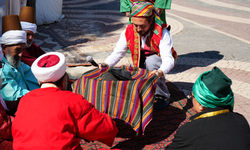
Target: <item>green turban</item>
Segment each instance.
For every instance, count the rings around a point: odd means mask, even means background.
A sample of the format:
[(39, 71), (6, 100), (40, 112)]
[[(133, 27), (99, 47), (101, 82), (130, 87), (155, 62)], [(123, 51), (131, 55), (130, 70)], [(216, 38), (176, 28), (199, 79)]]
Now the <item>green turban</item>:
[(231, 79), (228, 78), (219, 68), (215, 67), (210, 71), (208, 71), (201, 74), (198, 78), (194, 84), (193, 89), (193, 94), (195, 98), (203, 107), (208, 108), (215, 108), (221, 106), (227, 106), (232, 112), (234, 105), (234, 95), (230, 87), (232, 83)]

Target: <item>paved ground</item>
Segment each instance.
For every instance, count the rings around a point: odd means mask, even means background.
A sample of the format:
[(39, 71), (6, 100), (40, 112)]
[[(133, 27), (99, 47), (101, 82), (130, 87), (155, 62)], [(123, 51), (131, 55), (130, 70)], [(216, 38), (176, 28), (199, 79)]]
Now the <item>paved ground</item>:
[[(191, 91), (193, 83), (202, 72), (213, 69), (213, 66), (218, 66), (225, 74), (231, 78), (233, 82), (232, 89), (235, 94), (235, 106), (234, 111), (238, 112), (244, 115), (250, 124), (250, 58), (250, 31), (249, 27), (250, 23), (250, 1), (238, 0), (178, 0), (174, 0), (172, 4), (171, 10), (166, 10), (168, 23), (172, 26), (171, 32), (175, 48), (179, 56), (175, 66), (165, 77), (172, 82), (180, 89), (186, 93)], [(119, 12), (119, 0), (64, 0), (63, 7), (63, 12), (64, 18), (59, 22), (54, 24), (39, 26), (37, 36), (35, 42), (47, 51), (59, 51), (64, 53), (67, 57), (68, 64), (80, 64), (85, 63), (85, 59), (87, 55), (91, 55), (98, 63), (103, 61), (113, 50), (121, 32), (127, 25), (128, 19), (125, 15)], [(68, 70), (72, 78), (77, 78), (85, 71), (91, 69), (90, 67), (69, 67)], [(118, 65), (127, 65), (132, 64), (129, 53), (127, 56), (120, 61)]]

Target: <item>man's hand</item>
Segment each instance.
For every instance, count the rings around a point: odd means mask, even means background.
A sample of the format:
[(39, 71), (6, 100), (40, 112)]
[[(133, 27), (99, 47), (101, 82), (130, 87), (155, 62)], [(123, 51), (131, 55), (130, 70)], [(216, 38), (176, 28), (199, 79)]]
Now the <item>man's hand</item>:
[(109, 67), (110, 66), (106, 63), (99, 63), (99, 67), (100, 69), (105, 67)]
[(96, 66), (92, 66), (93, 69), (97, 69), (97, 68), (101, 69), (105, 67), (109, 67), (109, 65), (105, 63), (99, 63), (98, 67)]
[(126, 12), (126, 17), (129, 17), (130, 15), (130, 13), (128, 12)]
[(160, 16), (161, 14), (164, 9), (159, 8), (155, 8), (155, 9)]
[(152, 71), (150, 75), (156, 74), (158, 78), (159, 77), (160, 77), (164, 75), (162, 70), (155, 70), (153, 71)]
[(0, 116), (1, 123), (0, 126), (0, 139), (11, 139), (12, 137), (11, 130), (11, 126), (14, 119), (14, 118), (15, 117), (6, 115), (4, 120), (3, 116)]

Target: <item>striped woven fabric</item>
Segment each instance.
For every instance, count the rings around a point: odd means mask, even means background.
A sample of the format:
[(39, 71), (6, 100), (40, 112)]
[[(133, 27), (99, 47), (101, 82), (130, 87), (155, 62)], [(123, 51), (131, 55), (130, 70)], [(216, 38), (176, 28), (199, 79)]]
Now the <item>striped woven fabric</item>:
[(151, 3), (147, 2), (135, 2), (132, 7), (131, 11), (131, 15), (134, 17), (148, 17), (152, 16), (154, 8), (154, 7)]
[(109, 69), (108, 67), (100, 69), (91, 70), (85, 73), (77, 80), (72, 84), (72, 88), (74, 93), (80, 94), (84, 97), (97, 108), (100, 112), (108, 114), (111, 118), (116, 119), (120, 119), (131, 125), (134, 130), (139, 134), (144, 134), (145, 127), (147, 126), (152, 119), (153, 105), (154, 98), (154, 94), (156, 86), (157, 76), (155, 75), (150, 76), (150, 71), (143, 69), (134, 67), (122, 66), (122, 67), (130, 72), (132, 76), (132, 80), (122, 81), (112, 81), (102, 80), (102, 74), (106, 73)]

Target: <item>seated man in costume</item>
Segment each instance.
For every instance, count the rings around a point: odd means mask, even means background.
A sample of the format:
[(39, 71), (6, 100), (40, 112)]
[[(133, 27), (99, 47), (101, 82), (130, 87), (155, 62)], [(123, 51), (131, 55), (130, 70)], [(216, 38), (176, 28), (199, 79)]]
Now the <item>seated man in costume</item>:
[[(131, 17), (130, 16), (130, 11), (134, 2), (141, 1), (146, 1), (151, 2), (154, 6), (157, 12), (160, 16), (160, 18), (162, 22), (163, 27), (166, 27), (167, 25), (165, 11), (165, 9), (169, 9), (171, 8), (171, 4), (172, 0), (120, 0), (120, 12), (125, 12), (127, 17)], [(131, 23), (131, 18), (130, 18), (129, 23)]]
[(23, 52), (21, 57), (21, 61), (30, 66), (32, 65), (32, 64), (35, 60), (37, 58), (43, 54), (45, 53), (41, 48), (34, 43), (33, 42), (37, 28), (37, 26), (35, 23), (35, 9), (31, 7), (27, 6), (21, 8), (21, 11), (19, 16), (22, 28), (27, 34), (27, 38), (26, 47)]
[(132, 20), (133, 23), (128, 25), (126, 29), (122, 32), (119, 40), (112, 54), (108, 56), (104, 63), (101, 64), (100, 67), (110, 66), (111, 67), (118, 63), (121, 58), (125, 56), (126, 52), (129, 48), (131, 52), (133, 64), (136, 67), (147, 69), (152, 71), (152, 74), (156, 74), (158, 76), (156, 92), (155, 93), (157, 102), (154, 105), (156, 109), (161, 109), (165, 107), (169, 104), (169, 99), (170, 97), (168, 89), (165, 83), (165, 79), (164, 75), (172, 69), (174, 65), (174, 58), (172, 54), (172, 39), (170, 34), (168, 30), (162, 28), (161, 21), (152, 4), (148, 2), (134, 2), (131, 12)]
[[(3, 150), (13, 150), (12, 139), (11, 128), (12, 122), (14, 119), (14, 117), (6, 114), (6, 110), (8, 110), (8, 109), (1, 95), (0, 96), (0, 149)], [(2, 81), (0, 77), (0, 87), (2, 82)], [(0, 63), (0, 69), (2, 66), (1, 61)], [(2, 60), (2, 54), (0, 57), (0, 60)]]
[(0, 91), (3, 98), (4, 99), (9, 110), (8, 114), (14, 115), (20, 98), (30, 91), (34, 89), (39, 88), (38, 82), (31, 71), (29, 66), (20, 61), (21, 54), (25, 47), (26, 39), (26, 32), (22, 30), (19, 19), (18, 15), (9, 15), (2, 18), (3, 34), (0, 41), (2, 50), (4, 56), (2, 59), (3, 66), (0, 70), (0, 73), (2, 81), (2, 86), (0, 87)]
[(240, 114), (233, 112), (234, 100), (234, 95), (230, 87), (232, 82), (219, 68), (215, 67), (210, 71), (204, 72), (198, 78), (194, 84), (191, 97), (193, 103), (193, 107), (198, 113), (190, 118), (190, 121), (180, 127), (176, 133), (172, 143), (165, 150), (212, 150), (210, 149), (217, 150), (245, 150), (250, 148), (250, 130), (249, 125), (246, 119)]
[(63, 54), (56, 52), (50, 52), (41, 56), (32, 64), (31, 69), (41, 86), (41, 88), (32, 91), (25, 95), (20, 101), (14, 122), (13, 123), (12, 132), (14, 141), (13, 145), (16, 150), (24, 148), (29, 149), (43, 150), (48, 149), (81, 149), (79, 142), (81, 138), (91, 141), (97, 140), (111, 146), (118, 131), (115, 123), (107, 114), (101, 113), (96, 109), (83, 97), (79, 94), (76, 94), (66, 90), (69, 78), (66, 72), (66, 62)]

